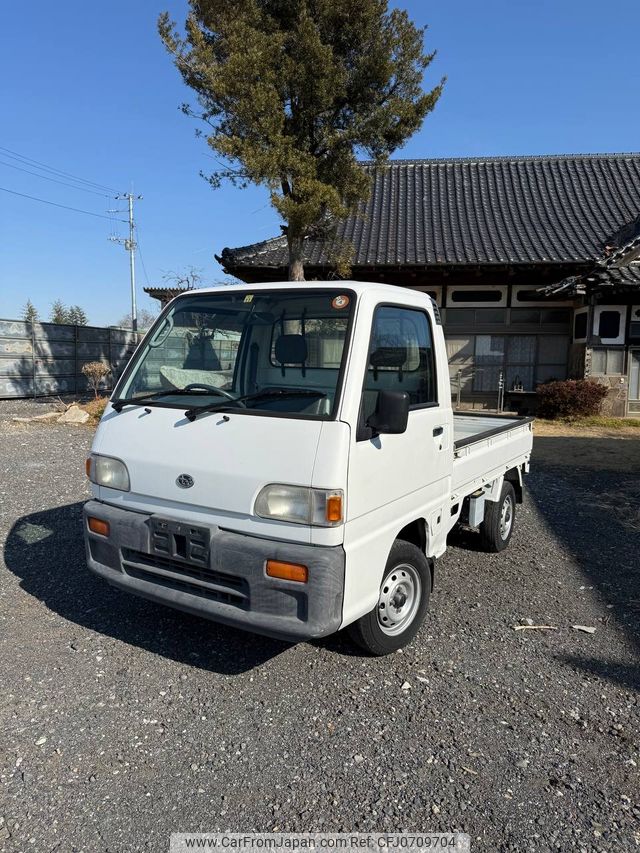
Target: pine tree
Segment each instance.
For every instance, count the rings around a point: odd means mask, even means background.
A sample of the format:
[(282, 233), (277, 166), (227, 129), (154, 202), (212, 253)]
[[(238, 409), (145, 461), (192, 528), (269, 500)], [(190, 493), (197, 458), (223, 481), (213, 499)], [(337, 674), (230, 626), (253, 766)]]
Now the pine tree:
[(195, 92), (198, 106), (184, 105), (182, 111), (207, 123), (207, 142), (224, 166), (207, 178), (215, 189), (225, 178), (242, 187), (252, 183), (268, 187), (272, 204), (282, 217), (289, 250), (289, 279), (302, 280), (304, 237), (329, 230), (369, 195), (370, 178), (356, 157), (366, 156), (381, 164), (418, 129), (439, 98), (445, 80), (426, 93), (422, 88), (423, 75), (435, 55), (423, 53), (424, 29), (415, 27), (404, 10), (388, 9), (388, 0), (191, 0), (185, 36), (180, 35), (166, 12), (159, 17), (159, 33), (186, 84)]
[(32, 323), (37, 322), (39, 318), (39, 314), (37, 310), (33, 304), (30, 299), (28, 299), (23, 309), (22, 314), (22, 318), (25, 322)]
[(82, 308), (77, 305), (72, 305), (67, 311), (67, 322), (71, 324), (84, 326), (88, 325), (88, 319), (86, 314)]
[(70, 322), (68, 309), (60, 299), (56, 299), (52, 304), (50, 315), (50, 322), (58, 324), (67, 324)]

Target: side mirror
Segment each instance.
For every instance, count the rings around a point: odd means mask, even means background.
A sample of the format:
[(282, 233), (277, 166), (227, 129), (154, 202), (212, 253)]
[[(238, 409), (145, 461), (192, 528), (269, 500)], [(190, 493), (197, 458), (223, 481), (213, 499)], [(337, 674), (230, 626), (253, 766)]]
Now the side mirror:
[(372, 429), (374, 434), (400, 434), (405, 432), (407, 428), (410, 400), (407, 391), (379, 390), (377, 399), (376, 410), (368, 419), (367, 426)]

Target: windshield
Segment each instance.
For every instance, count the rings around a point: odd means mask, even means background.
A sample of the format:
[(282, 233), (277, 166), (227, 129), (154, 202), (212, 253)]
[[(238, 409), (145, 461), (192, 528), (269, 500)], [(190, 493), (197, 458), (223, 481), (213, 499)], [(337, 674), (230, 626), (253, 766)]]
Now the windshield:
[(328, 418), (333, 415), (343, 368), (347, 336), (355, 300), (353, 293), (334, 290), (315, 290), (307, 286), (304, 290), (221, 292), (213, 294), (190, 294), (174, 301), (145, 339), (141, 352), (119, 383), (113, 398), (119, 406), (140, 404), (183, 408), (191, 415), (205, 409), (233, 409), (238, 411), (292, 415), (308, 418)]

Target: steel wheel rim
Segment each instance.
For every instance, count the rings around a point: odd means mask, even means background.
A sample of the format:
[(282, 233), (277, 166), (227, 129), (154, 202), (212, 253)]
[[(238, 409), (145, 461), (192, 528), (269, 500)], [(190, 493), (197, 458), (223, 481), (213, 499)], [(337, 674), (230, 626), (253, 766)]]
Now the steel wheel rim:
[(378, 625), (383, 632), (390, 636), (395, 636), (401, 633), (413, 622), (420, 604), (422, 588), (421, 578), (415, 567), (409, 564), (400, 564), (387, 575), (382, 585), (377, 608)]
[(513, 522), (513, 501), (511, 495), (507, 495), (504, 500), (501, 508), (500, 521), (500, 535), (503, 540), (507, 539), (511, 530)]

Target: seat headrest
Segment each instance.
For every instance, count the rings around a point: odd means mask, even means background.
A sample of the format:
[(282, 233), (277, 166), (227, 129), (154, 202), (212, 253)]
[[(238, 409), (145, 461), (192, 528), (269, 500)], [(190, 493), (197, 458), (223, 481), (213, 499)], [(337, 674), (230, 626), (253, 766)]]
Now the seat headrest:
[(303, 364), (307, 361), (308, 351), (306, 340), (304, 336), (297, 334), (286, 334), (281, 336), (276, 340), (275, 347), (275, 359), (281, 364)]
[(406, 346), (385, 346), (378, 348), (371, 353), (369, 360), (372, 367), (377, 368), (394, 368), (399, 369), (403, 367), (407, 360), (408, 353)]

